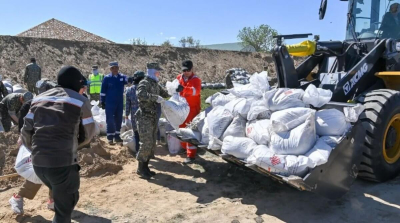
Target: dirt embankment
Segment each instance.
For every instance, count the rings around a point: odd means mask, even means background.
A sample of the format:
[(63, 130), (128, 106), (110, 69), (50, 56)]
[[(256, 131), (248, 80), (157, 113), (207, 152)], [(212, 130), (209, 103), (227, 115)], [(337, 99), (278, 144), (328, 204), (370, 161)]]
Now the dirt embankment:
[(11, 78), (15, 81), (20, 81), (24, 71), (25, 66), (31, 57), (35, 57), (38, 63), (42, 68), (42, 72), (44, 77), (54, 78), (60, 68), (65, 65), (72, 65), (77, 67), (87, 74), (91, 73), (91, 67), (95, 64), (99, 65), (101, 73), (109, 73), (108, 63), (115, 60), (120, 63), (121, 72), (128, 75), (132, 75), (137, 70), (144, 70), (146, 62), (155, 61), (159, 62), (164, 68), (162, 82), (175, 78), (180, 71), (181, 62), (186, 59), (190, 59), (194, 61), (196, 74), (201, 77), (203, 81), (211, 82), (215, 82), (223, 80), (226, 70), (235, 67), (240, 67), (244, 68), (251, 73), (261, 71), (264, 65), (269, 65), (271, 73), (274, 73), (274, 67), (270, 54), (241, 52), (223, 51), (203, 49), (173, 48), (154, 46), (135, 46), (124, 44), (111, 44), (69, 41), (50, 39), (43, 39), (20, 37), (4, 36), (0, 36), (0, 73), (7, 78)]

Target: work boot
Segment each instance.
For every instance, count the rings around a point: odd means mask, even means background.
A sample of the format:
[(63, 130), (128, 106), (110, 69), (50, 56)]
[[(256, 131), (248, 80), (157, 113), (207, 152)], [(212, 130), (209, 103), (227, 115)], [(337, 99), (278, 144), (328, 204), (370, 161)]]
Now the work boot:
[(54, 211), (54, 200), (53, 199), (49, 199), (47, 203), (47, 208), (50, 210)]
[(116, 134), (114, 141), (117, 143), (123, 143), (123, 141), (118, 134), (117, 136)]
[(189, 164), (194, 163), (195, 159), (196, 158), (191, 158), (187, 157), (183, 162), (185, 164)]
[(16, 194), (15, 194), (10, 198), (9, 203), (11, 206), (12, 211), (16, 214), (23, 214), (23, 198)]
[(145, 163), (143, 162), (138, 162), (138, 168), (136, 173), (140, 176), (145, 179), (149, 179), (151, 178), (151, 174), (148, 171), (145, 166)]
[(145, 162), (145, 165), (144, 165), (148, 173), (150, 173), (151, 176), (155, 176), (157, 174), (155, 172), (150, 170), (148, 166), (149, 165), (149, 161)]

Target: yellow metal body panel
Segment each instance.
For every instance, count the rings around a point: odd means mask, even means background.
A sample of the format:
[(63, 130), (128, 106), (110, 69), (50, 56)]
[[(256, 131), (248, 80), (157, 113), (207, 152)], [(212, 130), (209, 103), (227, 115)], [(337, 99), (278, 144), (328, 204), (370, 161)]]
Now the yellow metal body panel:
[(398, 71), (386, 71), (384, 72), (379, 72), (375, 73), (375, 75), (383, 80), (385, 84), (388, 89), (399, 90), (400, 90), (400, 72)]

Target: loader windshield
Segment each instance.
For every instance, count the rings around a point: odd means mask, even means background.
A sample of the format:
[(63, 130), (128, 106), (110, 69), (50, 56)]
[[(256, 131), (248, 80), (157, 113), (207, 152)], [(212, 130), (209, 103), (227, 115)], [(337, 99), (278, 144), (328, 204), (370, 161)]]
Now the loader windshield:
[(347, 40), (353, 40), (356, 38), (359, 40), (365, 39), (388, 38), (400, 39), (400, 0), (350, 0), (349, 3), (350, 14), (347, 28), (346, 37)]

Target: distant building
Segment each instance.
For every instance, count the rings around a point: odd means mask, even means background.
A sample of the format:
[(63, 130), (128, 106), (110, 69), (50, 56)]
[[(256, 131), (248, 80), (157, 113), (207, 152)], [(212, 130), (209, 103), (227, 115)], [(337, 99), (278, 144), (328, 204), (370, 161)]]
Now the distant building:
[(233, 51), (250, 52), (256, 52), (255, 48), (251, 46), (245, 46), (240, 42), (236, 42), (238, 43), (228, 43), (220, 44), (204, 45), (200, 46), (203, 48), (217, 50)]
[(53, 18), (32, 28), (17, 35), (19, 37), (47, 38), (53, 39), (57, 39), (75, 41), (92, 42), (109, 43), (113, 43), (113, 42), (104, 38), (76, 27), (60, 21)]

